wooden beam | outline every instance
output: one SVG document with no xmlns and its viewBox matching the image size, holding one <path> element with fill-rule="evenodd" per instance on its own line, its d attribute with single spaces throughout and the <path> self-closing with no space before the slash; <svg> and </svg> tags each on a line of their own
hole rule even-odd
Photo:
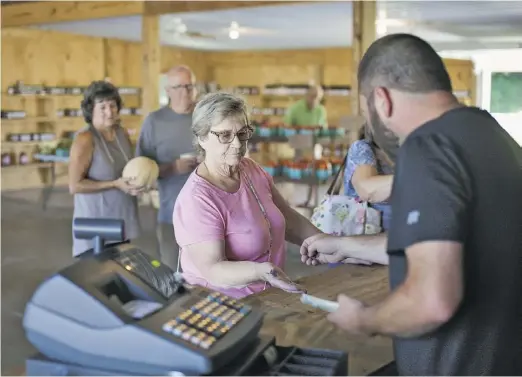
<svg viewBox="0 0 522 377">
<path fill-rule="evenodd" d="M 141 103 L 142 111 L 144 116 L 158 108 L 159 104 L 159 82 L 161 71 L 161 55 L 160 32 L 160 26 L 159 15 L 153 15 L 145 13 L 142 18 L 142 88 Z"/>
<path fill-rule="evenodd" d="M 144 6 L 142 1 L 35 1 L 33 2 L 15 4 L 11 4 L 1 7 L 2 28 L 9 27 L 19 27 L 42 24 L 105 18 L 130 16 L 143 14 Z"/>
<path fill-rule="evenodd" d="M 303 1 L 43 1 L 39 0 L 6 5 L 2 5 L 2 27 L 19 27 L 42 24 L 105 18 L 139 15 L 145 14 L 145 3 L 148 15 L 155 15 L 184 12 L 209 11 L 238 8 L 293 4 Z"/>
<path fill-rule="evenodd" d="M 360 114 L 360 103 L 357 77 L 357 73 L 360 61 L 368 48 L 376 38 L 376 31 L 377 9 L 376 1 L 359 1 L 353 1 L 353 41 L 352 45 L 353 53 L 352 88 L 351 92 L 352 114 L 356 115 Z"/>
<path fill-rule="evenodd" d="M 215 11 L 229 9 L 268 6 L 294 4 L 299 3 L 303 3 L 303 1 L 147 1 L 147 14 L 163 14 L 187 12 L 208 11 Z"/>
</svg>

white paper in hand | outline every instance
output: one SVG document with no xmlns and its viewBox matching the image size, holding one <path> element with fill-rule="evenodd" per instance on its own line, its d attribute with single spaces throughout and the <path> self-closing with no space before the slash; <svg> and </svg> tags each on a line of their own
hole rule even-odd
<svg viewBox="0 0 522 377">
<path fill-rule="evenodd" d="M 339 308 L 339 304 L 335 301 L 333 301 L 317 298 L 317 297 L 306 294 L 302 294 L 301 297 L 300 301 L 304 304 L 329 312 L 334 312 Z"/>
</svg>

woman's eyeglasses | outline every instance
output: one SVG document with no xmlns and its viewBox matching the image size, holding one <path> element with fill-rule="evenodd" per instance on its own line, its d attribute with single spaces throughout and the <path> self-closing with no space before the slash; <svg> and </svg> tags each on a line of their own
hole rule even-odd
<svg viewBox="0 0 522 377">
<path fill-rule="evenodd" d="M 254 130 L 252 127 L 248 126 L 235 133 L 231 131 L 222 131 L 218 132 L 214 131 L 210 131 L 210 133 L 218 137 L 219 142 L 223 144 L 228 144 L 232 142 L 237 135 L 239 141 L 243 142 L 248 140 L 252 137 Z"/>
</svg>

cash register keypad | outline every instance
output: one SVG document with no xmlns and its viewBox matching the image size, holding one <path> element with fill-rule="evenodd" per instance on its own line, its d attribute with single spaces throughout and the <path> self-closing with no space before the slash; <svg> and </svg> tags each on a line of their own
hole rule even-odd
<svg viewBox="0 0 522 377">
<path fill-rule="evenodd" d="M 218 339 L 224 335 L 251 311 L 251 307 L 218 292 L 214 292 L 198 302 L 194 305 L 163 325 L 163 330 L 205 349 L 210 348 Z"/>
</svg>

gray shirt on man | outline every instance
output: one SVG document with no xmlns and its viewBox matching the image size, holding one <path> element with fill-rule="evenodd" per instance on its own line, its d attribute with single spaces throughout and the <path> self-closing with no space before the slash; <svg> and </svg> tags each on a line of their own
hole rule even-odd
<svg viewBox="0 0 522 377">
<path fill-rule="evenodd" d="M 136 150 L 136 156 L 144 156 L 155 160 L 159 165 L 167 163 L 172 163 L 183 154 L 195 152 L 192 142 L 193 135 L 191 130 L 192 114 L 177 114 L 170 107 L 166 106 L 158 110 L 150 113 L 146 118 L 142 126 Z M 191 173 L 182 175 L 171 175 L 163 178 L 159 178 L 158 183 L 160 202 L 160 207 L 158 213 L 158 222 L 163 223 L 172 224 L 172 220 L 174 204 L 179 193 Z"/>
</svg>

